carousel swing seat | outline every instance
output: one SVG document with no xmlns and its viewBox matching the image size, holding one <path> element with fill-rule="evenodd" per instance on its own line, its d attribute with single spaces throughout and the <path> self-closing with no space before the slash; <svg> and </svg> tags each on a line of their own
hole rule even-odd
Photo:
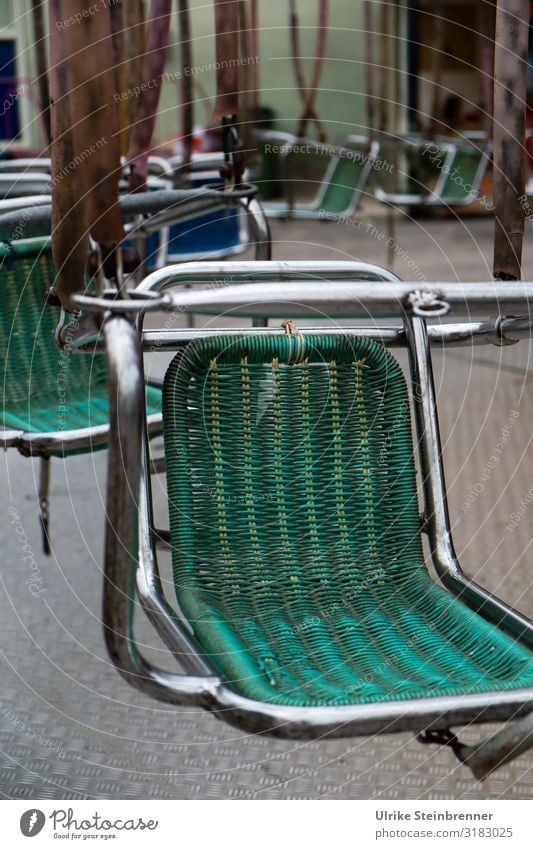
<svg viewBox="0 0 533 849">
<path fill-rule="evenodd" d="M 78 355 L 58 348 L 54 340 L 61 309 L 46 303 L 46 292 L 54 283 L 55 271 L 49 238 L 31 238 L 22 241 L 0 243 L 0 266 L 2 278 L 2 308 L 0 312 L 0 328 L 4 341 L 1 367 L 4 374 L 0 423 L 0 443 L 4 448 L 15 447 L 24 455 L 32 455 L 41 457 L 41 476 L 40 491 L 45 551 L 49 553 L 48 533 L 46 525 L 50 457 L 66 457 L 107 447 L 109 432 L 109 403 L 104 354 Z M 147 422 L 149 431 L 154 435 L 162 430 L 161 403 L 161 387 L 146 385 Z M 72 329 L 77 324 L 73 318 Z"/>
<path fill-rule="evenodd" d="M 325 315 L 334 318 L 403 315 L 403 329 L 329 327 L 241 330 L 142 331 L 115 313 L 104 327 L 114 409 L 112 424 L 105 561 L 104 628 L 110 657 L 129 683 L 165 702 L 204 707 L 238 728 L 294 739 L 410 731 L 444 734 L 451 725 L 528 718 L 533 702 L 533 623 L 464 576 L 453 549 L 445 494 L 426 315 L 442 315 L 449 302 L 521 311 L 523 287 L 495 284 L 492 295 L 475 284 L 443 290 L 431 283 L 422 294 L 384 270 L 358 263 L 269 263 L 174 266 L 145 278 L 137 292 L 159 291 L 158 308 L 248 318 Z M 153 349 L 178 351 L 166 372 L 163 393 L 164 438 L 170 530 L 165 539 L 155 526 L 142 414 L 142 348 Z M 163 670 L 145 658 L 133 635 L 134 596 L 181 667 L 180 673 Z M 430 338 L 455 345 L 480 333 L 488 343 L 501 326 L 471 324 L 434 326 Z M 415 408 L 425 510 L 419 513 L 410 406 Z M 386 347 L 386 342 L 409 349 L 411 392 L 397 361 Z M 438 582 L 430 575 L 422 553 L 422 535 L 427 533 Z M 171 549 L 172 579 L 160 572 L 160 545 Z M 222 269 L 231 284 L 211 290 Z M 193 286 L 185 292 L 167 291 L 184 285 Z"/>
<path fill-rule="evenodd" d="M 441 141 L 429 142 L 416 138 L 407 140 L 395 145 L 395 154 L 404 156 L 405 166 L 397 172 L 407 183 L 402 190 L 389 191 L 380 186 L 375 187 L 375 196 L 377 200 L 392 207 L 403 206 L 421 210 L 439 207 L 466 207 L 480 198 L 480 187 L 490 160 L 488 145 L 479 143 Z"/>
<path fill-rule="evenodd" d="M 6 341 L 2 371 L 4 375 L 2 414 L 2 444 L 6 447 L 11 444 L 28 454 L 62 456 L 105 447 L 109 425 L 109 408 L 104 355 L 88 356 L 71 354 L 56 347 L 54 338 L 60 315 L 59 308 L 44 304 L 46 291 L 53 284 L 55 272 L 49 239 L 33 239 L 12 244 L 0 243 L 0 254 L 3 288 L 1 319 L 3 337 Z M 146 396 L 149 429 L 161 428 L 161 388 L 147 385 Z"/>
<path fill-rule="evenodd" d="M 373 340 L 323 335 L 303 337 L 297 346 L 292 337 L 227 337 L 193 342 L 175 358 L 165 377 L 163 415 L 174 578 L 177 601 L 204 654 L 227 687 L 249 699 L 283 705 L 310 707 L 454 696 L 533 686 L 531 653 L 432 581 L 424 564 L 406 383 L 395 358 Z"/>
<path fill-rule="evenodd" d="M 337 147 L 308 140 L 295 138 L 281 146 L 283 153 L 280 159 L 280 174 L 286 186 L 289 197 L 286 202 L 264 202 L 266 216 L 273 218 L 286 218 L 324 220 L 353 215 L 359 205 L 371 176 L 379 153 L 379 143 L 360 136 L 348 136 L 342 145 Z M 314 197 L 309 203 L 296 203 L 294 199 L 294 183 L 289 168 L 301 150 L 308 151 L 320 160 L 328 158 L 328 164 Z"/>
</svg>

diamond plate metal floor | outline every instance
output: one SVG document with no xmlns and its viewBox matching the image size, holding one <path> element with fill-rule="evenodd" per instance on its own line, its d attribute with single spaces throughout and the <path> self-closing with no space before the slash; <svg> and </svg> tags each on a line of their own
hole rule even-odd
<svg viewBox="0 0 533 849">
<path fill-rule="evenodd" d="M 199 710 L 177 709 L 151 701 L 127 686 L 107 661 L 99 622 L 105 470 L 104 454 L 53 462 L 52 501 L 53 559 L 41 555 L 35 500 L 37 465 L 11 452 L 3 456 L 0 521 L 3 566 L 0 578 L 0 794 L 5 798 L 307 799 L 445 799 L 530 798 L 533 758 L 526 754 L 481 785 L 445 750 L 422 747 L 406 735 L 299 743 L 242 734 Z M 466 571 L 531 616 L 533 612 L 533 591 L 528 562 L 533 518 L 531 428 L 533 417 L 533 375 L 528 342 L 515 347 L 449 351 L 435 358 L 450 499 L 457 547 Z M 397 272 L 406 279 L 419 274 L 430 279 L 479 279 L 490 274 L 492 222 L 474 219 L 467 222 L 399 222 L 397 239 L 405 254 L 397 259 Z M 282 223 L 275 226 L 276 258 L 359 258 L 384 263 L 384 243 L 370 230 L 347 225 Z M 163 663 L 163 650 L 153 633 L 143 625 L 138 636 Z M 463 736 L 472 741 L 486 735 L 491 727 L 467 730 Z M 38 598 L 31 594 L 27 581 L 40 579 Z M 23 560 L 26 539 L 37 566 Z M 527 246 L 525 273 L 532 269 L 533 251 Z M 487 471 L 488 458 L 497 455 L 498 461 Z"/>
</svg>

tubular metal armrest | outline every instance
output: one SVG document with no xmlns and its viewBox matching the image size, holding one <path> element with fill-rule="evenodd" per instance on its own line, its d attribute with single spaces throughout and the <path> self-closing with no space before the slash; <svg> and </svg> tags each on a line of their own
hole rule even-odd
<svg viewBox="0 0 533 849">
<path fill-rule="evenodd" d="M 427 330 L 429 343 L 433 346 L 466 347 L 485 345 L 502 346 L 512 344 L 533 335 L 533 322 L 529 319 L 498 319 L 482 322 L 468 322 L 453 324 L 436 324 L 428 326 Z M 205 338 L 216 335 L 254 335 L 265 331 L 254 328 L 230 328 L 204 327 L 203 328 L 155 329 L 143 330 L 143 351 L 174 351 L 179 347 L 199 338 Z M 406 340 L 403 326 L 349 326 L 343 325 L 327 330 L 331 334 L 358 334 L 375 340 L 387 347 L 405 347 Z M 304 336 L 320 332 L 324 326 L 306 326 L 300 327 L 300 333 Z M 279 327 L 269 327 L 268 334 L 283 335 L 286 331 Z"/>
<path fill-rule="evenodd" d="M 24 196 L 33 196 L 41 193 L 47 195 L 51 195 L 51 178 L 49 174 L 36 172 L 24 173 L 18 173 L 18 172 L 6 174 L 0 172 L 0 197 L 9 199 L 12 198 L 24 198 Z"/>
<path fill-rule="evenodd" d="M 121 207 L 124 215 L 151 214 L 196 201 L 200 204 L 215 201 L 225 205 L 231 205 L 243 199 L 251 200 L 255 196 L 256 190 L 251 186 L 245 186 L 242 190 L 226 192 L 204 187 L 197 189 L 183 189 L 161 190 L 125 195 L 120 198 Z M 28 210 L 28 221 L 37 226 L 50 226 L 51 218 L 51 203 L 48 197 L 48 202 L 39 207 Z M 0 225 L 5 228 L 18 226 L 19 219 L 15 213 L 11 212 L 1 218 Z"/>
<path fill-rule="evenodd" d="M 423 479 L 425 508 L 424 517 L 424 529 L 431 542 L 431 555 L 437 574 L 444 585 L 453 593 L 491 622 L 527 644 L 529 648 L 533 648 L 533 623 L 465 576 L 454 548 L 448 509 L 436 400 L 427 329 L 422 319 L 407 316 L 405 322 L 414 396 L 416 404 L 416 420 L 422 467 L 424 471 Z"/>
<path fill-rule="evenodd" d="M 229 205 L 222 193 L 216 193 L 216 197 L 211 194 L 205 197 L 193 197 L 182 205 L 163 210 L 137 223 L 133 223 L 128 229 L 128 237 L 148 236 L 164 227 L 193 220 L 200 215 L 225 208 Z M 254 198 L 248 201 L 242 200 L 233 201 L 232 205 L 242 206 L 247 214 L 253 241 L 263 246 L 257 259 L 261 260 L 270 259 L 270 244 L 271 240 L 269 226 L 261 204 Z M 268 244 L 268 250 L 264 247 Z"/>
<path fill-rule="evenodd" d="M 148 159 L 148 176 L 161 177 L 172 180 L 174 171 L 170 160 L 160 156 L 150 156 Z M 121 157 L 121 164 L 126 171 L 129 165 L 127 158 L 124 156 Z"/>
<path fill-rule="evenodd" d="M 43 172 L 33 172 L 29 173 L 21 172 L 16 172 L 7 174 L 0 171 L 0 189 L 7 185 L 8 186 L 15 186 L 19 183 L 22 187 L 25 184 L 31 184 L 35 182 L 41 182 L 50 183 L 50 174 Z"/>
<path fill-rule="evenodd" d="M 279 144 L 289 144 L 297 142 L 298 138 L 293 134 L 287 132 L 275 130 L 257 130 L 254 134 L 255 138 L 260 141 L 263 142 L 273 141 Z"/>
<path fill-rule="evenodd" d="M 304 293 L 308 280 L 326 275 L 331 280 L 347 278 L 351 276 L 382 281 L 398 281 L 397 276 L 385 269 L 368 263 L 352 262 L 330 262 L 326 263 L 304 262 L 281 263 L 259 260 L 255 262 L 227 262 L 223 263 L 209 262 L 179 264 L 160 269 L 150 274 L 129 294 L 133 297 L 158 292 L 164 293 L 168 289 L 180 286 L 202 285 L 210 289 L 219 289 L 234 282 L 243 284 L 254 278 L 292 281 L 300 287 L 299 296 Z M 70 325 L 61 322 L 56 333 L 56 341 L 63 349 L 67 344 L 70 350 L 78 352 L 92 352 L 103 349 L 103 341 L 92 314 L 88 313 L 78 320 L 78 327 L 75 331 Z M 261 207 L 257 203 L 258 215 L 254 214 L 255 239 L 257 251 L 266 254 L 270 249 L 270 237 L 267 218 L 262 214 Z M 95 298 L 76 296 L 82 310 L 95 303 Z M 462 327 L 459 331 L 461 341 L 472 338 L 472 332 Z M 172 307 L 172 300 L 155 304 L 157 310 Z M 493 325 L 479 328 L 479 335 L 493 333 Z M 124 310 L 124 301 L 109 305 L 102 301 L 102 307 L 111 306 Z M 397 338 L 398 332 L 392 329 L 388 335 Z M 159 338 L 155 343 L 157 350 L 162 350 Z M 387 331 L 378 335 L 380 339 L 385 338 Z M 161 331 L 164 339 L 166 331 Z M 179 338 L 175 342 L 181 344 Z"/>
<path fill-rule="evenodd" d="M 404 206 L 411 205 L 415 206 L 422 205 L 425 201 L 425 196 L 421 194 L 397 193 L 386 192 L 380 187 L 375 187 L 374 192 L 375 197 L 379 202 L 393 206 Z"/>
<path fill-rule="evenodd" d="M 492 281 L 471 283 L 435 283 L 404 282 L 391 272 L 377 265 L 353 262 L 273 262 L 261 263 L 245 262 L 197 263 L 169 266 L 147 276 L 137 288 L 138 292 L 155 290 L 161 293 L 175 287 L 203 285 L 203 290 L 171 293 L 174 308 L 182 312 L 203 312 L 211 314 L 231 309 L 232 315 L 285 317 L 288 309 L 293 317 L 314 317 L 318 315 L 339 318 L 403 315 L 411 295 L 421 292 L 466 314 L 528 314 L 533 300 L 533 283 Z"/>
<path fill-rule="evenodd" d="M 492 314 L 503 315 L 513 313 L 523 316 L 519 320 L 503 318 L 500 328 L 516 329 L 520 323 L 527 329 L 533 293 L 533 282 L 482 281 L 473 283 L 441 282 L 424 283 L 400 281 L 391 271 L 370 264 L 353 262 L 203 262 L 175 265 L 160 269 L 147 276 L 131 294 L 138 296 L 132 303 L 132 312 L 150 309 L 217 314 L 224 309 L 239 315 L 250 317 L 267 315 L 285 317 L 288 311 L 295 317 L 314 316 L 318 313 L 336 318 L 375 317 L 402 315 L 413 306 L 415 313 L 427 318 L 442 316 L 451 308 L 468 316 Z M 124 311 L 124 302 L 114 302 L 97 297 L 76 295 L 73 301 L 83 309 L 93 310 L 108 309 L 113 312 Z M 177 287 L 194 287 L 203 284 L 203 289 L 173 293 L 166 290 Z M 149 302 L 144 299 L 149 292 L 162 294 Z"/>
<path fill-rule="evenodd" d="M 39 432 L 34 433 L 30 432 L 9 430 L 0 432 L 0 447 L 6 449 L 10 447 L 16 448 L 25 455 L 30 456 L 48 455 L 61 449 L 69 452 L 90 447 L 95 448 L 107 445 L 109 436 L 109 424 L 75 430 L 50 432 L 45 433 Z M 147 417 L 148 434 L 154 434 L 161 430 L 161 414 L 153 414 Z"/>
<path fill-rule="evenodd" d="M 17 173 L 27 173 L 37 171 L 42 171 L 51 172 L 52 160 L 48 157 L 21 157 L 10 160 L 5 160 L 0 162 L 0 174 Z M 158 156 L 150 156 L 148 159 L 148 171 L 149 175 L 160 176 L 173 176 L 173 169 L 169 160 Z M 127 166 L 127 162 L 126 157 L 121 157 L 121 165 Z"/>
<path fill-rule="evenodd" d="M 27 196 L 11 198 L 4 198 L 0 200 L 0 215 L 11 212 L 15 210 L 28 210 L 33 207 L 48 206 L 52 203 L 50 193 L 41 193 Z M 17 221 L 20 224 L 20 214 Z"/>
<path fill-rule="evenodd" d="M 222 282 L 241 285 L 248 283 L 276 285 L 278 283 L 300 283 L 306 286 L 319 282 L 323 288 L 325 279 L 329 284 L 338 281 L 367 280 L 367 288 L 376 289 L 375 283 L 368 283 L 369 280 L 382 282 L 399 282 L 399 278 L 392 272 L 375 264 L 353 261 L 294 261 L 230 262 L 198 262 L 172 265 L 149 274 L 136 288 L 136 292 L 156 291 L 161 293 L 178 286 L 204 285 L 204 289 L 219 289 Z M 304 289 L 298 295 L 303 296 Z"/>
<path fill-rule="evenodd" d="M 138 519 L 141 470 L 141 453 L 143 437 L 144 384 L 138 332 L 125 317 L 118 316 L 106 319 L 103 329 L 106 346 L 111 422 L 109 438 L 109 470 L 107 492 L 103 618 L 105 639 L 111 659 L 125 679 L 134 686 L 158 698 L 184 704 L 208 704 L 219 681 L 216 677 L 179 675 L 158 669 L 142 657 L 134 641 L 131 611 L 135 595 L 135 574 L 139 544 L 139 528 Z"/>
<path fill-rule="evenodd" d="M 179 205 L 175 205 L 170 208 L 155 213 L 149 217 L 131 225 L 129 229 L 129 236 L 148 236 L 166 226 L 189 221 L 201 215 L 223 209 L 226 205 L 220 197 L 196 196 Z"/>
<path fill-rule="evenodd" d="M 0 174 L 32 173 L 36 171 L 49 173 L 51 170 L 51 158 L 43 157 L 22 157 L 16 159 L 0 161 Z"/>
</svg>

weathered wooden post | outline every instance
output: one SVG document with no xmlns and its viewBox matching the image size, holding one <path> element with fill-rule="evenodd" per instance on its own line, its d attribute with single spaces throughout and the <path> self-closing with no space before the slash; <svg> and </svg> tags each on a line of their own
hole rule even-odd
<svg viewBox="0 0 533 849">
<path fill-rule="evenodd" d="M 494 76 L 493 144 L 494 148 L 494 181 L 495 229 L 493 273 L 496 279 L 511 280 L 520 279 L 525 213 L 525 120 L 530 0 L 498 0 L 496 16 Z"/>
</svg>

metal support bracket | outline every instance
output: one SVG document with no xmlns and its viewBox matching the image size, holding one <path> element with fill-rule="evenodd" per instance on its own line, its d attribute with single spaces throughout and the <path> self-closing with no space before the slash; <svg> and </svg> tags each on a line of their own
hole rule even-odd
<svg viewBox="0 0 533 849">
<path fill-rule="evenodd" d="M 38 496 L 39 500 L 39 516 L 42 533 L 42 539 L 43 553 L 47 556 L 51 556 L 51 548 L 49 530 L 50 513 L 49 502 L 50 470 L 50 463 L 51 461 L 49 456 L 41 456 L 40 461 L 39 488 Z"/>
<path fill-rule="evenodd" d="M 459 761 L 470 769 L 473 775 L 477 780 L 482 781 L 497 769 L 533 747 L 533 711 L 512 723 L 507 724 L 504 728 L 486 740 L 471 746 L 461 743 L 455 734 L 448 729 L 438 730 L 428 729 L 416 737 L 419 742 L 426 744 L 446 745 L 450 747 Z"/>
</svg>

